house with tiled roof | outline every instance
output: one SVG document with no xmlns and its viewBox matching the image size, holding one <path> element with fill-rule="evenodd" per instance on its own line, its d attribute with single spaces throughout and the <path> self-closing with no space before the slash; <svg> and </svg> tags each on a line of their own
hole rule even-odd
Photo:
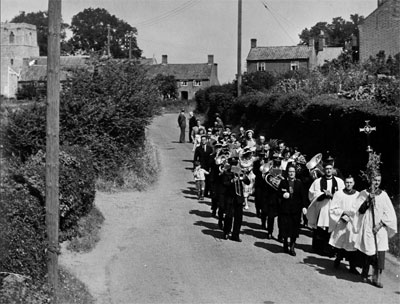
<svg viewBox="0 0 400 304">
<path fill-rule="evenodd" d="M 161 64 L 155 64 L 146 66 L 148 73 L 152 78 L 160 74 L 166 76 L 174 76 L 177 82 L 179 98 L 183 100 L 189 100 L 194 98 L 196 92 L 207 87 L 220 84 L 218 78 L 217 64 L 214 61 L 214 56 L 209 54 L 207 63 L 169 64 L 167 55 L 162 55 L 162 59 Z"/>
<path fill-rule="evenodd" d="M 337 58 L 342 52 L 343 48 L 341 47 L 327 47 L 325 43 L 325 39 L 322 33 L 319 39 L 318 48 L 315 47 L 314 39 L 311 39 L 309 45 L 283 46 L 276 46 L 258 47 L 256 39 L 251 39 L 251 47 L 247 59 L 247 72 L 250 73 L 258 71 L 267 71 L 279 74 L 295 70 L 311 70 L 318 66 L 323 64 L 327 61 Z"/>
<path fill-rule="evenodd" d="M 392 57 L 400 53 L 400 0 L 378 0 L 377 7 L 371 14 L 367 16 L 359 26 L 359 37 L 360 61 L 368 60 L 370 56 L 375 57 L 380 51 L 384 51 L 386 56 L 392 55 Z"/>
</svg>

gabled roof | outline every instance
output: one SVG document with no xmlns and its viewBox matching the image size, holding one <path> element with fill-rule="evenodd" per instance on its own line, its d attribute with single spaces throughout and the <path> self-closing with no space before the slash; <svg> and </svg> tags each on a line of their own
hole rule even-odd
<svg viewBox="0 0 400 304">
<path fill-rule="evenodd" d="M 23 82 L 28 81 L 46 81 L 47 79 L 47 66 L 45 65 L 36 65 L 32 66 L 24 66 L 21 71 L 21 75 L 19 79 L 19 81 Z M 60 81 L 64 81 L 66 80 L 69 73 L 68 71 L 61 69 L 60 70 Z"/>
<path fill-rule="evenodd" d="M 280 60 L 303 59 L 309 59 L 311 55 L 312 51 L 312 47 L 307 46 L 303 45 L 296 46 L 281 46 L 261 47 L 257 47 L 251 48 L 247 58 L 248 61 L 269 60 Z"/>
<path fill-rule="evenodd" d="M 166 75 L 164 76 L 173 75 L 178 80 L 206 80 L 211 78 L 213 64 L 202 63 L 204 64 L 158 64 L 146 66 L 146 68 L 151 76 L 154 77 L 159 74 Z"/>
<path fill-rule="evenodd" d="M 87 61 L 91 58 L 88 56 L 60 56 L 60 66 L 81 66 L 87 64 Z M 31 61 L 35 60 L 35 65 L 47 65 L 47 56 L 41 56 L 39 57 L 31 57 L 30 56 L 29 61 Z"/>
</svg>

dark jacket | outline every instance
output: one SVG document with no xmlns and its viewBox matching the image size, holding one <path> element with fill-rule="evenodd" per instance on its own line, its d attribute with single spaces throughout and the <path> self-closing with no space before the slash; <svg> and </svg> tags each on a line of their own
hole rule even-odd
<svg viewBox="0 0 400 304">
<path fill-rule="evenodd" d="M 302 208 L 307 206 L 306 199 L 306 194 L 303 185 L 301 181 L 297 179 L 294 180 L 293 192 L 288 199 L 283 198 L 283 194 L 289 190 L 289 181 L 286 179 L 281 181 L 279 185 L 278 194 L 280 198 L 279 207 L 279 213 L 284 214 L 292 214 L 301 213 Z"/>
<path fill-rule="evenodd" d="M 195 149 L 194 156 L 194 162 L 197 161 L 199 161 L 201 165 L 202 168 L 208 171 L 210 167 L 212 159 L 211 155 L 213 154 L 213 149 L 208 145 L 206 145 L 206 149 L 204 151 L 204 148 L 202 144 Z"/>
<path fill-rule="evenodd" d="M 186 116 L 182 113 L 180 113 L 178 117 L 178 124 L 182 129 L 182 127 L 186 127 Z"/>
</svg>

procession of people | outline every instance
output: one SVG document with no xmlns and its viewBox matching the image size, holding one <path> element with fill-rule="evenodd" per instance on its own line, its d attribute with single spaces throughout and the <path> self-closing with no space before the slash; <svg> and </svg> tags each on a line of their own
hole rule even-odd
<svg viewBox="0 0 400 304">
<path fill-rule="evenodd" d="M 355 180 L 351 175 L 343 177 L 335 165 L 333 156 L 319 153 L 307 161 L 297 147 L 289 147 L 284 141 L 275 139 L 266 140 L 265 136 L 260 135 L 255 139 L 253 130 L 240 127 L 238 134 L 232 132 L 232 127 L 223 123 L 221 118 L 217 113 L 211 127 L 206 129 L 191 111 L 189 141 L 193 143 L 193 175 L 196 183 L 197 197 L 200 201 L 210 197 L 212 215 L 217 218 L 223 239 L 241 242 L 241 227 L 245 210 L 249 209 L 250 197 L 254 198 L 255 215 L 260 219 L 260 228 L 266 231 L 266 238 L 276 240 L 282 243 L 282 251 L 296 257 L 296 243 L 301 227 L 312 230 L 312 248 L 314 253 L 334 258 L 332 267 L 339 268 L 342 260 L 347 259 L 350 273 L 361 275 L 361 280 L 368 283 L 369 267 L 373 266 L 372 285 L 382 288 L 381 276 L 385 263 L 385 253 L 388 249 L 388 239 L 397 232 L 397 220 L 393 205 L 387 193 L 380 188 L 382 177 L 379 170 L 380 158 L 371 151 L 366 173 L 370 187 L 360 192 L 355 190 Z M 181 128 L 181 122 L 183 111 L 178 118 L 178 123 Z M 275 233 L 275 221 L 279 229 Z M 356 268 L 361 268 L 361 274 Z"/>
</svg>

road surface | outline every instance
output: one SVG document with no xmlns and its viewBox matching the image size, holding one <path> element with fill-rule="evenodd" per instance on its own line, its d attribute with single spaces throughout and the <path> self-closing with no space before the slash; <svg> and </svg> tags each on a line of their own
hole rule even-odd
<svg viewBox="0 0 400 304">
<path fill-rule="evenodd" d="M 96 193 L 96 204 L 106 218 L 101 231 L 101 240 L 92 252 L 85 254 L 75 254 L 64 250 L 60 260 L 85 283 L 99 304 L 140 303 L 348 303 L 400 303 L 399 267 L 387 264 L 392 270 L 385 270 L 383 280 L 384 288 L 380 289 L 361 282 L 359 277 L 349 273 L 344 263 L 339 270 L 333 269 L 333 260 L 312 253 L 309 230 L 303 230 L 298 242 L 296 258 L 283 253 L 281 244 L 274 240 L 267 240 L 265 231 L 260 229 L 259 220 L 254 214 L 254 205 L 245 213 L 242 228 L 242 243 L 222 239 L 223 233 L 217 228 L 217 219 L 211 216 L 209 199 L 200 203 L 196 198 L 191 170 L 192 144 L 178 144 L 179 130 L 177 126 L 177 114 L 166 114 L 155 119 L 149 129 L 149 137 L 159 149 L 162 169 L 158 183 L 146 192 Z"/>
</svg>

